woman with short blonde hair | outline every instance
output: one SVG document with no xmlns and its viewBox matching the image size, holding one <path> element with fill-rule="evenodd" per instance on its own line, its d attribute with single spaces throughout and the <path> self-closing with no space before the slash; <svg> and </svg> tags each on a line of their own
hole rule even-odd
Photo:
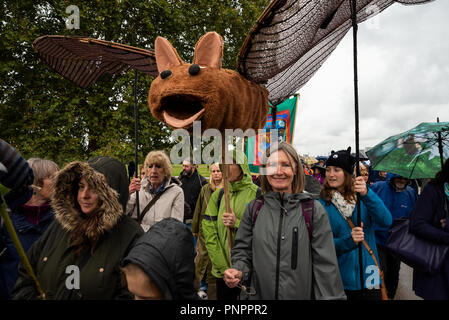
<svg viewBox="0 0 449 320">
<path fill-rule="evenodd" d="M 170 160 L 164 151 L 159 150 L 149 152 L 146 157 L 144 163 L 144 167 L 145 175 L 142 179 L 134 177 L 129 186 L 129 198 L 126 209 L 127 214 L 137 219 L 136 191 L 139 192 L 139 203 L 140 215 L 138 220 L 145 232 L 153 225 L 165 218 L 172 217 L 177 219 L 182 222 L 184 217 L 184 194 L 179 180 L 171 176 L 171 165 Z M 152 201 L 155 197 L 156 201 Z"/>
<path fill-rule="evenodd" d="M 160 165 L 163 170 L 164 174 L 167 179 L 170 179 L 172 170 L 171 163 L 169 158 L 164 151 L 152 151 L 147 154 L 147 155 L 144 162 L 144 169 L 146 173 L 148 169 L 150 164 L 155 164 Z"/>
</svg>

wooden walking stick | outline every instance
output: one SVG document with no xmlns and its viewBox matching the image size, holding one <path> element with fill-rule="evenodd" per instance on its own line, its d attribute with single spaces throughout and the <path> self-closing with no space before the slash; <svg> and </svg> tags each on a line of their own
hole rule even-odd
<svg viewBox="0 0 449 320">
<path fill-rule="evenodd" d="M 222 137 L 222 164 L 223 172 L 222 170 L 223 182 L 223 186 L 225 202 L 225 212 L 231 212 L 230 204 L 228 178 L 229 180 L 229 164 L 226 163 L 226 159 L 227 147 L 226 138 L 223 134 Z M 229 260 L 231 263 L 231 249 L 232 245 L 231 230 L 228 226 L 226 232 L 227 232 L 228 254 Z"/>
</svg>

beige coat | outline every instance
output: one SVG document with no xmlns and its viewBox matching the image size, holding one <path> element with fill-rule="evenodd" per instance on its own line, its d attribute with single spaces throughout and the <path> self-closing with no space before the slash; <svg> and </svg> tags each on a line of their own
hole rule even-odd
<svg viewBox="0 0 449 320">
<path fill-rule="evenodd" d="M 171 182 L 166 187 L 166 189 L 160 198 L 156 201 L 143 218 L 141 225 L 145 232 L 153 225 L 165 218 L 172 217 L 177 219 L 183 222 L 184 214 L 184 196 L 182 188 L 175 183 Z M 145 176 L 142 181 L 142 187 L 139 193 L 139 202 L 140 212 L 142 212 L 146 206 L 152 199 L 154 195 L 147 191 L 149 182 Z M 126 212 L 128 215 L 132 215 L 133 218 L 137 218 L 136 193 L 134 192 L 130 197 L 127 203 Z"/>
</svg>

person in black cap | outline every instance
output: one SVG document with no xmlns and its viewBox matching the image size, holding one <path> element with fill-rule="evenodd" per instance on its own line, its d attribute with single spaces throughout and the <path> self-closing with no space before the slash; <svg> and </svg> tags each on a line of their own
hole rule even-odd
<svg viewBox="0 0 449 320">
<path fill-rule="evenodd" d="M 38 280 L 47 299 L 56 300 L 131 299 L 130 294 L 121 280 L 120 262 L 128 253 L 143 231 L 137 222 L 125 215 L 123 209 L 126 204 L 126 197 L 122 203 L 119 196 L 127 187 L 126 167 L 116 159 L 102 156 L 87 163 L 77 161 L 70 163 L 56 174 L 51 204 L 55 214 L 55 220 L 27 253 L 31 266 L 36 271 Z M 39 296 L 22 263 L 19 266 L 19 277 L 12 291 L 13 300 L 35 299 Z"/>
<path fill-rule="evenodd" d="M 334 238 L 335 247 L 339 264 L 339 268 L 345 291 L 348 300 L 381 300 L 381 293 L 379 287 L 381 279 L 375 262 L 370 253 L 362 245 L 363 264 L 362 269 L 364 273 L 363 280 L 364 287 L 361 286 L 358 244 L 365 240 L 373 252 L 377 261 L 379 261 L 375 239 L 374 223 L 383 227 L 389 227 L 392 222 L 391 214 L 382 201 L 372 190 L 368 189 L 362 176 L 353 178 L 354 166 L 357 160 L 350 155 L 350 146 L 347 150 L 333 151 L 326 162 L 326 177 L 320 195 L 320 201 L 328 213 L 330 223 Z M 361 226 L 351 229 L 350 222 L 357 226 L 356 193 L 360 195 Z"/>
<path fill-rule="evenodd" d="M 193 248 L 193 241 L 190 230 L 183 223 L 172 217 L 166 218 L 155 224 L 140 238 L 122 262 L 122 270 L 125 276 L 128 288 L 136 300 L 199 300 L 194 284 L 195 270 Z"/>
</svg>

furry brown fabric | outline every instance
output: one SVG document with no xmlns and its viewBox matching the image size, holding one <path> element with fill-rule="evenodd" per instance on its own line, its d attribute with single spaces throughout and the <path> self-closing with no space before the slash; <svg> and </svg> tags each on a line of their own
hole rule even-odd
<svg viewBox="0 0 449 320">
<path fill-rule="evenodd" d="M 223 133 L 225 129 L 240 129 L 245 130 L 251 128 L 256 130 L 264 127 L 268 110 L 268 93 L 266 89 L 248 80 L 235 71 L 221 68 L 221 63 L 223 51 L 223 40 L 216 32 L 209 32 L 200 38 L 195 47 L 194 64 L 201 66 L 199 74 L 193 75 L 189 73 L 190 64 L 183 62 L 176 51 L 166 39 L 158 37 L 155 43 L 155 52 L 159 73 L 169 70 L 171 74 L 163 79 L 160 74 L 152 83 L 148 99 L 149 107 L 154 117 L 165 123 L 174 129 L 183 128 L 191 132 L 193 121 L 201 121 L 201 132 L 214 127 Z"/>
<path fill-rule="evenodd" d="M 70 233 L 70 237 L 73 245 L 79 248 L 78 252 L 88 247 L 93 251 L 97 243 L 103 234 L 114 227 L 123 213 L 123 209 L 118 200 L 118 193 L 108 185 L 103 174 L 96 171 L 86 163 L 78 162 L 72 162 L 59 172 L 56 177 L 51 204 L 54 210 L 56 219 L 62 226 L 66 230 Z M 98 193 L 99 207 L 95 213 L 87 216 L 82 213 L 77 202 L 78 185 L 81 177 L 85 178 L 91 188 L 93 188 Z"/>
</svg>

